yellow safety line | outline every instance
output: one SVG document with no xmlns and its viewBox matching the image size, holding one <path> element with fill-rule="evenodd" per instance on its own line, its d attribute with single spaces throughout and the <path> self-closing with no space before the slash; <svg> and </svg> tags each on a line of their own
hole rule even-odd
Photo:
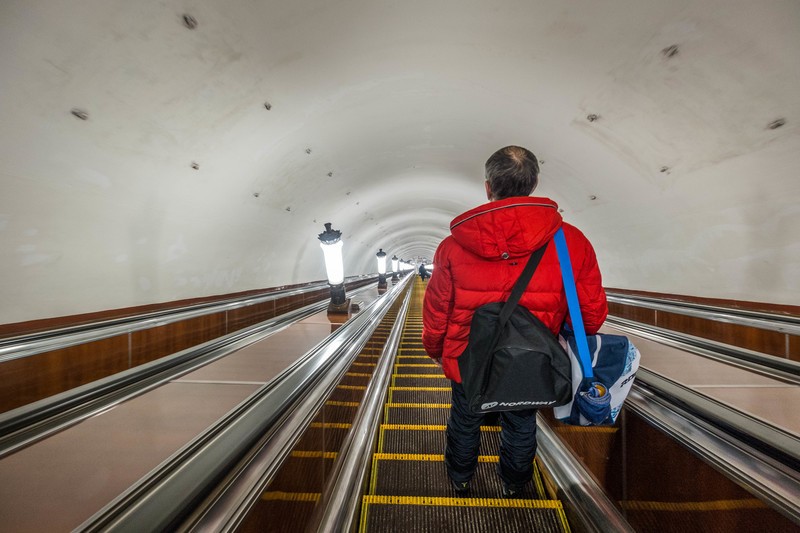
<svg viewBox="0 0 800 533">
<path fill-rule="evenodd" d="M 420 496 L 369 495 L 365 495 L 362 500 L 364 504 L 405 505 L 416 505 L 435 506 L 478 507 L 523 508 L 534 509 L 562 509 L 562 503 L 557 500 L 510 499 L 474 498 L 428 497 Z"/>
<path fill-rule="evenodd" d="M 302 458 L 314 458 L 335 459 L 337 456 L 337 452 L 308 451 L 293 451 L 290 455 L 291 457 Z"/>
<path fill-rule="evenodd" d="M 588 432 L 595 433 L 616 433 L 619 429 L 618 427 L 610 426 L 558 426 L 560 427 L 553 428 L 556 433 L 584 433 Z"/>
<path fill-rule="evenodd" d="M 426 355 L 399 355 L 395 358 L 400 359 L 414 359 L 431 360 L 429 359 L 431 358 Z"/>
<path fill-rule="evenodd" d="M 394 374 L 393 377 L 396 378 L 414 378 L 433 379 L 437 379 L 448 380 L 443 374 Z"/>
<path fill-rule="evenodd" d="M 335 388 L 339 389 L 352 390 L 366 390 L 366 386 L 345 385 L 339 385 Z"/>
<path fill-rule="evenodd" d="M 387 403 L 385 408 L 445 408 L 449 409 L 451 406 L 451 404 L 435 404 L 431 403 L 427 404 L 421 403 Z"/>
<path fill-rule="evenodd" d="M 348 423 L 323 423 L 315 422 L 310 424 L 311 428 L 337 429 L 349 429 L 352 425 Z"/>
<path fill-rule="evenodd" d="M 354 407 L 357 407 L 361 404 L 358 402 L 334 401 L 328 401 L 324 404 L 330 406 Z"/>
<path fill-rule="evenodd" d="M 440 392 L 449 391 L 452 389 L 449 387 L 412 387 L 402 386 L 400 387 L 390 387 L 390 390 L 397 391 L 415 391 L 436 392 Z"/>
<path fill-rule="evenodd" d="M 539 469 L 538 462 L 534 458 L 533 466 L 534 470 L 533 477 L 534 484 L 536 491 L 537 495 L 541 498 L 545 498 L 546 495 L 542 481 L 542 476 Z"/>
<path fill-rule="evenodd" d="M 433 462 L 440 462 L 444 461 L 444 454 L 412 454 L 380 453 L 375 453 L 373 457 L 374 461 L 383 460 L 412 461 Z M 478 463 L 499 463 L 499 456 L 494 456 L 478 455 Z"/>
<path fill-rule="evenodd" d="M 446 431 L 446 425 L 421 425 L 399 424 L 381 424 L 380 428 L 383 430 L 408 430 L 413 431 L 417 430 L 436 431 Z M 498 426 L 481 426 L 480 430 L 486 432 L 500 432 L 501 428 Z"/>
<path fill-rule="evenodd" d="M 426 368 L 442 368 L 438 366 L 440 365 L 432 364 L 427 364 L 405 363 L 395 363 L 394 366 L 395 368 L 402 367 Z"/>
<path fill-rule="evenodd" d="M 765 503 L 757 499 L 747 499 L 743 500 L 724 500 L 693 502 L 668 502 L 646 501 L 621 501 L 621 505 L 624 510 L 647 511 L 663 511 L 674 512 L 697 511 L 726 511 L 738 509 L 755 509 L 768 507 Z"/>
<path fill-rule="evenodd" d="M 364 366 L 373 367 L 377 366 L 376 363 L 371 363 L 357 362 L 353 362 L 351 366 Z"/>
<path fill-rule="evenodd" d="M 267 501 L 272 501 L 276 500 L 283 501 L 317 502 L 322 494 L 318 493 L 292 493 L 279 491 L 263 492 L 260 499 Z"/>
<path fill-rule="evenodd" d="M 354 377 L 372 377 L 372 373 L 363 373 L 347 372 L 346 374 L 345 372 L 345 376 Z"/>
</svg>

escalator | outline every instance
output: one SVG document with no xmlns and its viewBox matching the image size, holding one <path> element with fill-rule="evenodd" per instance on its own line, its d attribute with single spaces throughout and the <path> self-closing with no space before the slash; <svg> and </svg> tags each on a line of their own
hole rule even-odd
<svg viewBox="0 0 800 533">
<path fill-rule="evenodd" d="M 797 485 L 791 467 L 777 483 L 786 495 L 788 514 L 753 490 L 749 479 L 712 462 L 714 453 L 731 462 L 763 461 L 756 453 L 747 456 L 731 447 L 720 453 L 712 438 L 699 430 L 702 423 L 691 410 L 684 414 L 694 446 L 665 426 L 651 411 L 663 398 L 650 397 L 645 387 L 631 397 L 616 426 L 585 428 L 561 425 L 546 411 L 539 412 L 539 446 L 533 480 L 518 499 L 501 498 L 501 483 L 495 471 L 498 459 L 500 429 L 496 424 L 482 427 L 479 465 L 467 497 L 459 497 L 449 484 L 443 461 L 445 427 L 450 405 L 450 388 L 439 367 L 428 358 L 421 344 L 421 312 L 425 286 L 420 280 L 414 282 L 408 308 L 398 311 L 399 301 L 387 315 L 292 452 L 289 459 L 261 495 L 259 503 L 239 525 L 236 531 L 466 531 L 700 531 L 799 531 L 790 508 Z M 765 462 L 753 462 L 753 473 L 773 461 L 768 456 Z M 341 467 L 352 455 L 359 468 Z M 729 436 L 717 430 L 724 446 Z"/>
<path fill-rule="evenodd" d="M 561 501 L 547 498 L 538 467 L 534 473 L 534 482 L 529 484 L 519 499 L 501 499 L 501 483 L 495 471 L 498 461 L 500 427 L 496 425 L 484 426 L 481 432 L 481 454 L 468 498 L 456 495 L 447 478 L 444 465 L 445 428 L 450 406 L 450 383 L 426 354 L 421 344 L 423 284 L 417 283 L 397 355 L 379 434 L 377 449 L 373 456 L 368 494 L 363 497 L 360 532 L 410 531 L 569 531 Z"/>
</svg>

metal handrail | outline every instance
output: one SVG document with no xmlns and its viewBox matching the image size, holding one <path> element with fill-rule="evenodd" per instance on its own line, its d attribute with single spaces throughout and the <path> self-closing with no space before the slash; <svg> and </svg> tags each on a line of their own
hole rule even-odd
<svg viewBox="0 0 800 533">
<path fill-rule="evenodd" d="M 800 317 L 770 313 L 743 310 L 706 305 L 672 301 L 646 297 L 616 294 L 608 291 L 607 298 L 609 302 L 663 311 L 721 322 L 753 327 L 761 329 L 796 335 L 800 334 Z"/>
<path fill-rule="evenodd" d="M 157 531 L 170 529 L 198 504 L 239 461 L 245 458 L 266 432 L 276 428 L 278 421 L 306 395 L 313 396 L 319 379 L 347 354 L 367 341 L 378 320 L 390 307 L 394 289 L 384 297 L 370 303 L 362 311 L 269 383 L 261 388 L 206 431 L 81 525 L 79 531 Z M 311 407 L 304 401 L 301 408 L 308 411 Z"/>
<path fill-rule="evenodd" d="M 262 340 L 292 323 L 322 310 L 327 306 L 327 302 L 318 302 L 201 344 L 69 390 L 0 414 L 0 458 L 21 448 L 77 423 L 107 409 L 251 344 Z"/>
<path fill-rule="evenodd" d="M 671 402 L 691 412 L 693 417 L 698 417 L 711 421 L 730 435 L 736 435 L 757 443 L 762 452 L 785 464 L 789 464 L 793 468 L 800 468 L 800 437 L 756 417 L 737 410 L 650 370 L 640 367 L 636 374 L 635 388 L 647 387 L 650 391 L 656 391 L 660 397 L 669 398 Z"/>
<path fill-rule="evenodd" d="M 306 531 L 338 533 L 352 531 L 357 523 L 357 514 L 369 467 L 369 456 L 375 445 L 382 411 L 382 407 L 390 381 L 396 354 L 400 341 L 412 294 L 409 290 L 393 328 L 389 335 L 355 418 L 334 464 L 327 484 L 307 526 Z"/>
<path fill-rule="evenodd" d="M 299 295 L 326 287 L 327 282 L 320 282 L 300 289 L 281 290 L 264 296 L 234 299 L 219 303 L 200 304 L 181 308 L 177 310 L 161 311 L 84 325 L 65 328 L 39 333 L 8 338 L 0 340 L 0 363 L 11 360 L 78 345 L 173 323 L 214 313 L 229 311 L 290 296 Z M 370 278 L 369 276 L 349 277 L 347 283 Z"/>
<path fill-rule="evenodd" d="M 777 462 L 759 448 L 760 443 L 750 444 L 738 439 L 727 430 L 717 427 L 719 422 L 700 415 L 690 407 L 682 405 L 660 391 L 654 391 L 640 383 L 635 383 L 626 401 L 626 408 L 682 444 L 728 477 L 769 503 L 782 514 L 795 522 L 800 524 L 800 474 L 796 468 Z M 795 453 L 799 449 L 795 440 Z M 728 419 L 724 424 L 730 424 Z"/>
<path fill-rule="evenodd" d="M 800 362 L 739 347 L 676 331 L 617 317 L 607 317 L 606 325 L 615 329 L 685 351 L 740 367 L 752 372 L 756 372 L 771 378 L 788 382 L 794 384 L 800 384 Z"/>
<path fill-rule="evenodd" d="M 569 452 L 541 415 L 537 415 L 537 427 L 538 457 L 558 488 L 560 498 L 567 502 L 572 518 L 581 522 L 579 531 L 602 533 L 610 532 L 631 533 L 635 531 L 630 525 L 604 490 L 595 480 L 582 463 Z"/>
</svg>

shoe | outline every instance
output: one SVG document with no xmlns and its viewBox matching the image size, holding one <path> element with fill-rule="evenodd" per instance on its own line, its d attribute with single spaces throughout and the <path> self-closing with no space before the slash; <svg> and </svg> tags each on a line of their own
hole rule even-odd
<svg viewBox="0 0 800 533">
<path fill-rule="evenodd" d="M 469 485 L 469 481 L 461 482 L 457 482 L 450 478 L 451 485 L 456 493 L 457 495 L 461 496 L 466 495 L 469 491 L 470 487 Z"/>
</svg>

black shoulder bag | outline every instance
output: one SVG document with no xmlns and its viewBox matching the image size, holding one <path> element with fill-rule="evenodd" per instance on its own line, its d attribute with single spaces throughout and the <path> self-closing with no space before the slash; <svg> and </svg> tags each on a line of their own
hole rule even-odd
<svg viewBox="0 0 800 533">
<path fill-rule="evenodd" d="M 474 413 L 483 413 L 560 406 L 572 400 L 571 366 L 570 358 L 551 331 L 529 311 L 518 303 L 541 259 L 548 244 L 546 244 L 532 254 L 523 272 L 515 284 L 507 301 L 487 304 L 476 309 L 471 322 L 467 348 L 458 358 L 460 372 L 470 408 Z"/>
</svg>

